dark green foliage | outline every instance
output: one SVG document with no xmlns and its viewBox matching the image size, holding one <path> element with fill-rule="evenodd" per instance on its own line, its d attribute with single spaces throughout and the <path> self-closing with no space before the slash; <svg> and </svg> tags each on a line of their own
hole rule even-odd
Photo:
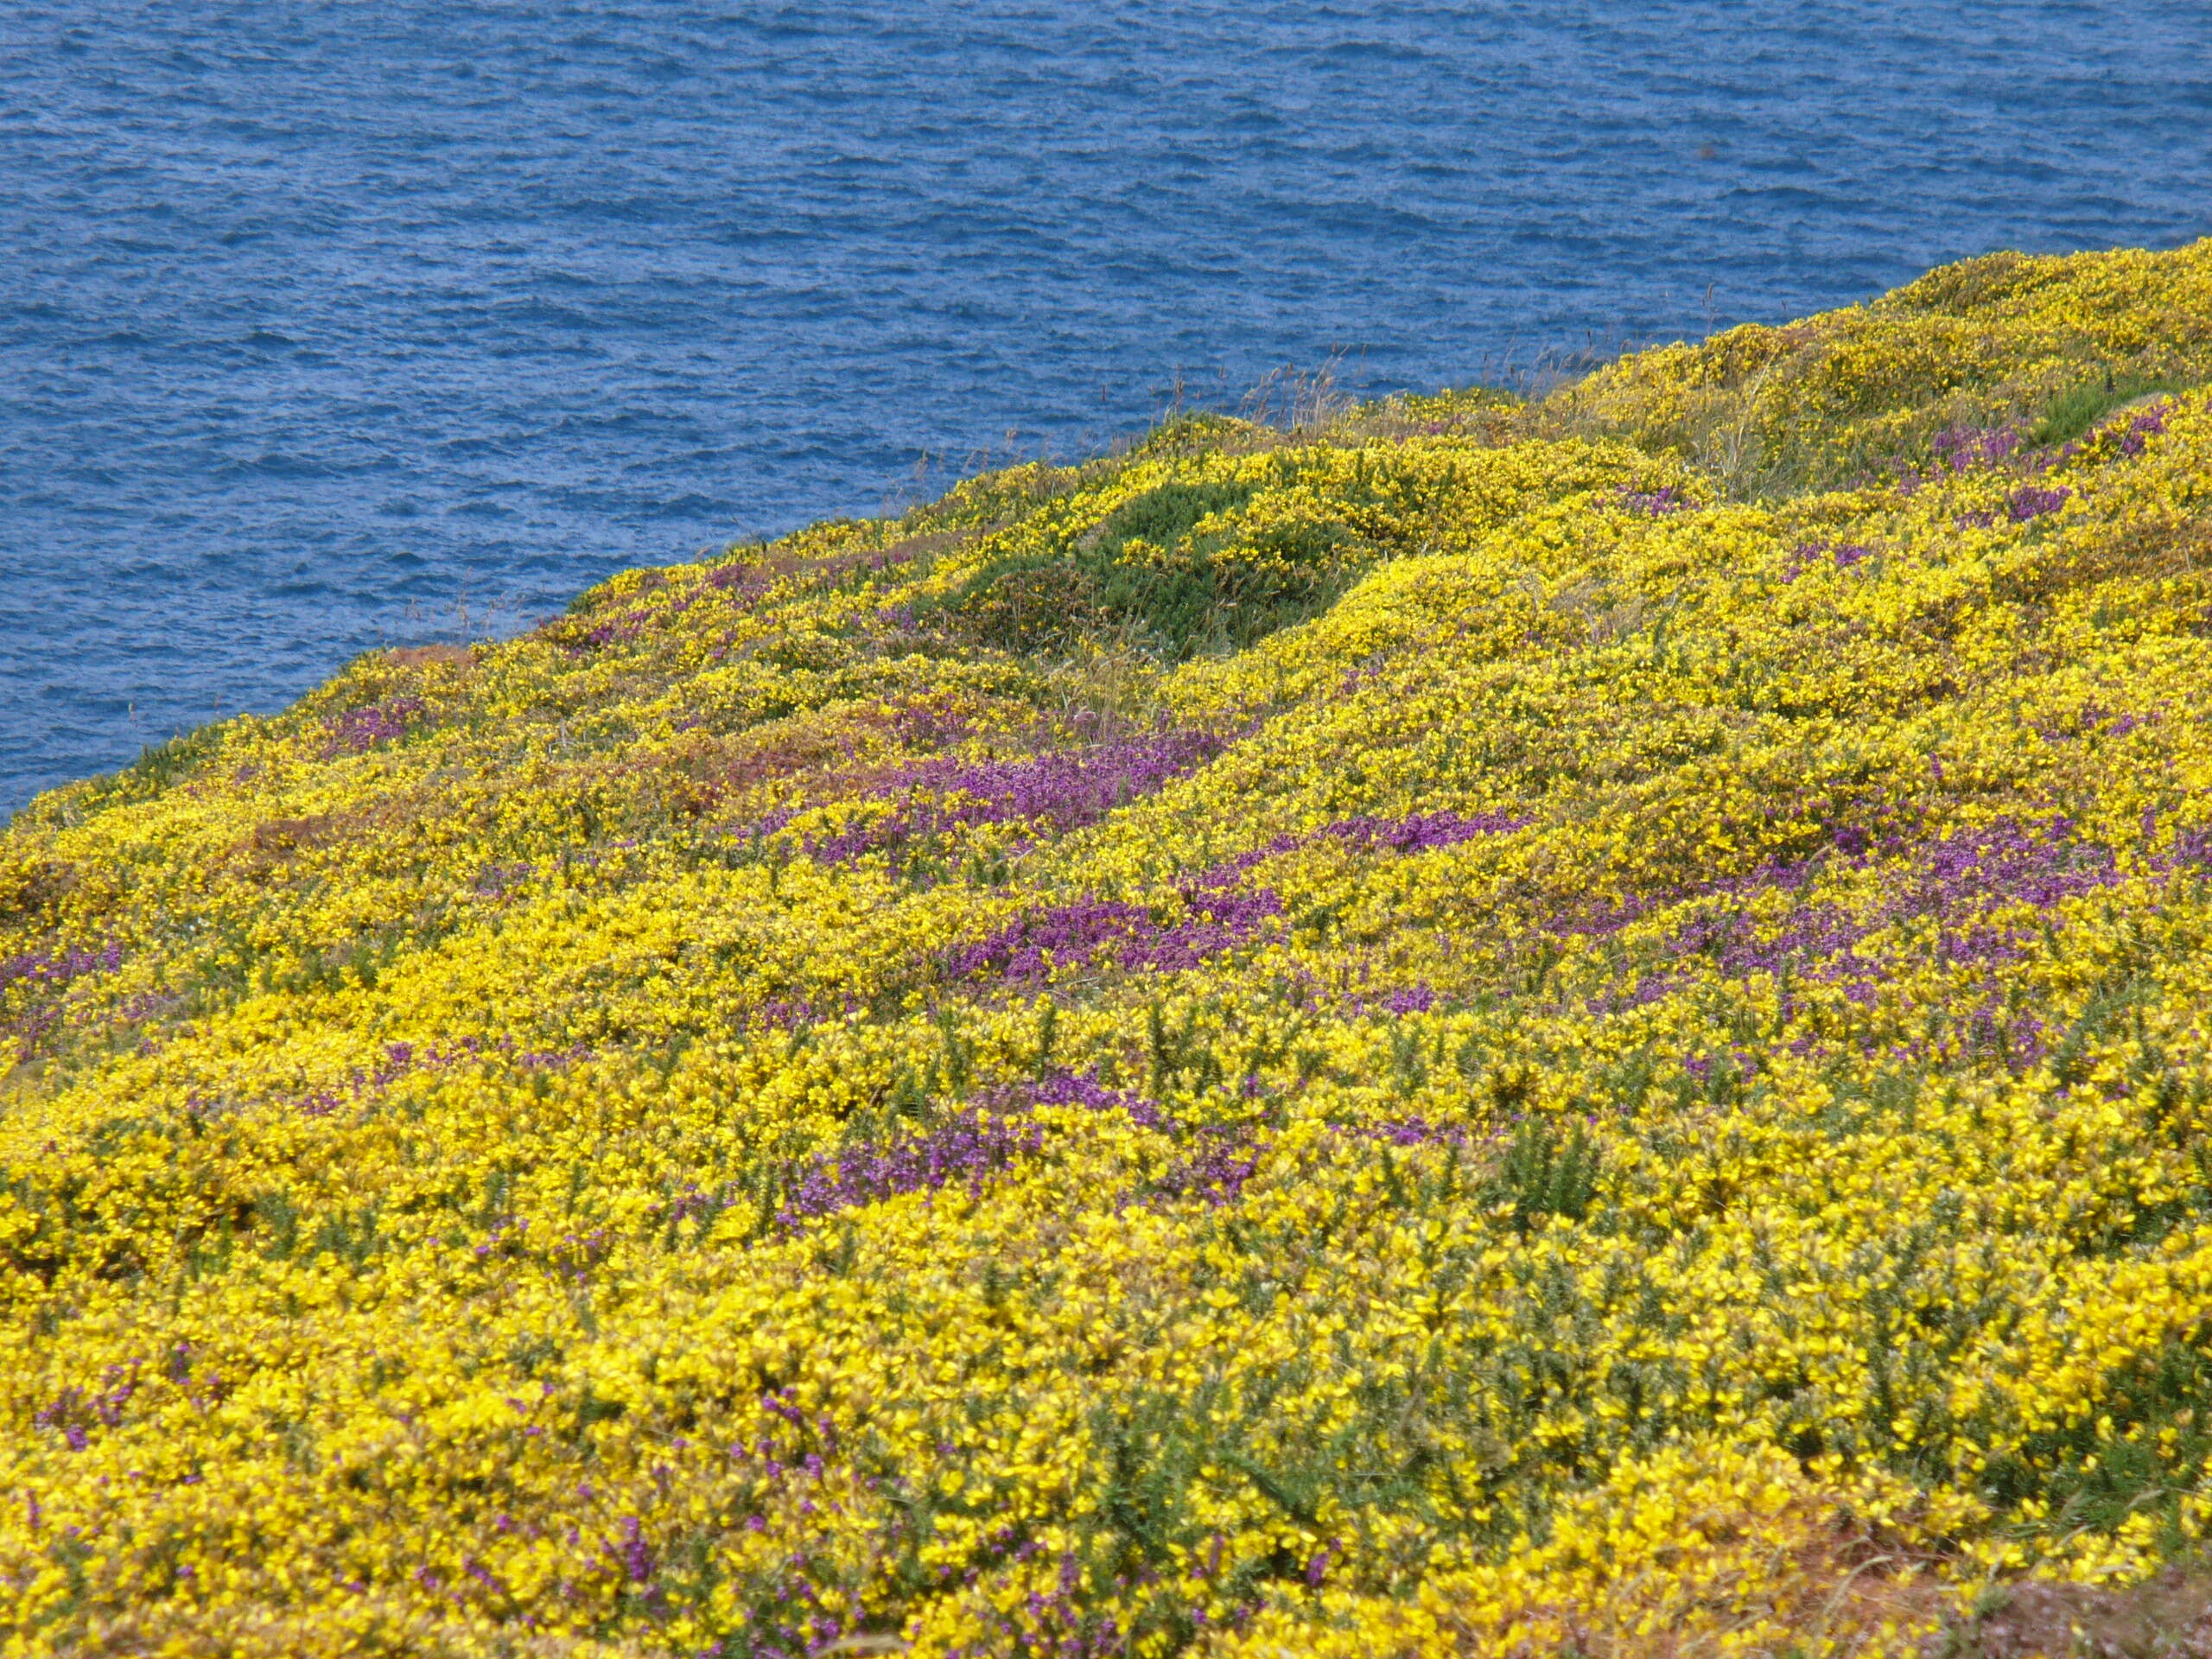
<svg viewBox="0 0 2212 1659">
<path fill-rule="evenodd" d="M 1182 661 L 1202 652 L 1239 648 L 1327 607 L 1363 560 L 1352 534 L 1340 524 L 1308 522 L 1265 530 L 1245 544 L 1257 557 L 1220 558 L 1240 538 L 1236 532 L 1192 533 L 1210 514 L 1232 512 L 1245 505 L 1261 486 L 1256 480 L 1166 484 L 1128 501 L 1058 555 L 1011 558 L 980 571 L 942 607 L 944 614 L 978 642 L 1016 652 L 1067 651 L 1085 637 L 1122 639 L 1166 662 Z"/>
<path fill-rule="evenodd" d="M 2115 377 L 2108 369 L 2101 378 L 2077 385 L 2054 397 L 2029 435 L 2031 442 L 2038 445 L 2063 444 L 2076 441 L 2114 410 L 2145 396 L 2177 388 L 2169 381 L 2135 375 Z"/>
<path fill-rule="evenodd" d="M 311 1255 L 328 1251 L 359 1270 L 384 1247 L 379 1224 L 380 1205 L 372 1203 L 353 1210 L 335 1211 L 325 1216 L 318 1224 L 309 1243 Z"/>
<path fill-rule="evenodd" d="M 2202 1325 L 2113 1378 L 2101 1416 L 2030 1436 L 2018 1452 L 1994 1461 L 1985 1477 L 1985 1496 L 2006 1510 L 2032 1498 L 2049 1506 L 2050 1516 L 2036 1520 L 2031 1529 L 2037 1534 L 2110 1533 L 2132 1514 L 2148 1514 L 2162 1523 L 2164 1550 L 2173 1551 L 2184 1541 L 2178 1523 L 2179 1503 L 2212 1452 L 2212 1422 L 2206 1421 L 2202 1404 L 2212 1391 L 2212 1326 Z"/>
<path fill-rule="evenodd" d="M 251 1229 L 257 1234 L 262 1252 L 274 1261 L 289 1260 L 297 1249 L 302 1217 L 293 1199 L 283 1189 L 271 1187 L 257 1194 L 252 1201 Z"/>
<path fill-rule="evenodd" d="M 1093 551 L 1109 559 L 1118 557 L 1132 541 L 1141 539 L 1172 550 L 1205 517 L 1243 507 L 1258 488 L 1253 481 L 1223 480 L 1207 483 L 1164 485 L 1128 501 L 1107 518 L 1095 534 Z"/>
<path fill-rule="evenodd" d="M 1427 1430 L 1418 1403 L 1425 1384 L 1400 1377 L 1371 1380 L 1358 1390 L 1351 1421 L 1330 1431 L 1283 1433 L 1282 1405 L 1313 1382 L 1313 1365 L 1300 1361 L 1241 1399 L 1210 1382 L 1186 1395 L 1153 1393 L 1097 1410 L 1089 1428 L 1101 1465 L 1096 1501 L 1073 1522 L 1080 1541 L 1073 1554 L 1083 1580 L 1158 1582 L 1140 1618 L 1139 1632 L 1158 1632 L 1179 1647 L 1193 1635 L 1185 1589 L 1161 1572 L 1179 1557 L 1199 1563 L 1194 1573 L 1231 1605 L 1255 1605 L 1270 1583 L 1312 1581 L 1329 1567 L 1334 1551 L 1325 1547 L 1315 1557 L 1280 1546 L 1267 1556 L 1230 1560 L 1222 1553 L 1205 1498 L 1209 1488 L 1242 1486 L 1259 1495 L 1288 1522 L 1312 1531 L 1332 1511 L 1359 1530 L 1372 1514 L 1433 1510 L 1435 1471 L 1421 1441 Z"/>
<path fill-rule="evenodd" d="M 1578 1222 L 1585 1217 L 1596 1191 L 1599 1161 L 1585 1129 L 1580 1124 L 1564 1139 L 1553 1125 L 1531 1122 L 1518 1130 L 1490 1186 L 1492 1204 L 1510 1206 L 1510 1224 L 1523 1237 L 1544 1217 L 1554 1215 Z"/>
</svg>

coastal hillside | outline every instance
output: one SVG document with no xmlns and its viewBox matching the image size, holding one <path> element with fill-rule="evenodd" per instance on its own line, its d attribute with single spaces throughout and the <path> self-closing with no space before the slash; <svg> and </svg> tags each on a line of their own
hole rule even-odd
<svg viewBox="0 0 2212 1659">
<path fill-rule="evenodd" d="M 1709 1655 L 2135 1653 L 2212 1611 L 2212 241 L 2171 252 L 1976 259 L 1852 310 L 1635 354 L 1533 402 L 1483 391 L 1168 423 L 1119 455 L 985 474 L 925 507 L 613 579 L 524 639 L 369 655 L 281 715 L 229 720 L 32 804 L 0 851 L 0 1627 L 6 1652 L 112 1655 Z"/>
</svg>

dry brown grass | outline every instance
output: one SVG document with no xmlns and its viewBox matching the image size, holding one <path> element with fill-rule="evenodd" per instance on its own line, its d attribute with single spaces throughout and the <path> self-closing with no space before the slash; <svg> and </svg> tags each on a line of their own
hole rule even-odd
<svg viewBox="0 0 2212 1659">
<path fill-rule="evenodd" d="M 474 664 L 474 654 L 470 648 L 456 645 L 435 644 L 416 646 L 393 648 L 386 653 L 390 661 L 397 666 L 413 669 L 442 665 L 466 667 Z"/>
<path fill-rule="evenodd" d="M 2117 1590 L 2069 1583 L 2027 1582 L 1993 1590 L 1978 1612 L 1949 1628 L 1937 1650 L 1946 1659 L 2212 1659 L 2212 1566 L 2196 1562 L 2174 1565 L 2144 1584 Z"/>
</svg>

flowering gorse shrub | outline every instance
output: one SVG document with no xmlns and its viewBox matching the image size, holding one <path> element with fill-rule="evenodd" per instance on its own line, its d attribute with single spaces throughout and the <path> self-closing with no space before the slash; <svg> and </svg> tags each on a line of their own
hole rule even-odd
<svg viewBox="0 0 2212 1659">
<path fill-rule="evenodd" d="M 1118 458 L 986 474 L 899 519 L 829 524 L 715 561 L 620 575 L 533 636 L 463 653 L 370 655 L 283 715 L 234 719 L 32 804 L 0 842 L 1 1627 L 10 1652 L 468 1655 L 1913 1653 L 1999 1580 L 2114 1595 L 2201 1546 L 2212 1505 L 2212 243 L 2171 254 L 1974 262 L 1847 314 L 1634 357 L 1534 407 L 1478 397 L 1394 400 L 1292 435 L 1228 420 L 1179 423 Z M 2085 423 L 2044 438 L 2041 400 L 2063 391 Z"/>
</svg>

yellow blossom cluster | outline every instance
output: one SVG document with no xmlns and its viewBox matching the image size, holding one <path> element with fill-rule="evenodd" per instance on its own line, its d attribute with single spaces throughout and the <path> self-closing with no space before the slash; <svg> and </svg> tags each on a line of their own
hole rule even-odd
<svg viewBox="0 0 2212 1659">
<path fill-rule="evenodd" d="M 0 1653 L 616 1656 L 1913 1653 L 2012 1580 L 2127 1586 L 2198 1548 L 2212 1517 L 2212 301 L 2209 242 L 2173 252 L 1972 261 L 1852 311 L 1638 354 L 1529 404 L 1484 393 L 1395 398 L 1304 429 L 1184 419 L 1122 455 L 987 474 L 927 506 L 613 579 L 524 639 L 368 655 L 284 714 L 213 725 L 27 808 L 0 843 Z"/>
</svg>

